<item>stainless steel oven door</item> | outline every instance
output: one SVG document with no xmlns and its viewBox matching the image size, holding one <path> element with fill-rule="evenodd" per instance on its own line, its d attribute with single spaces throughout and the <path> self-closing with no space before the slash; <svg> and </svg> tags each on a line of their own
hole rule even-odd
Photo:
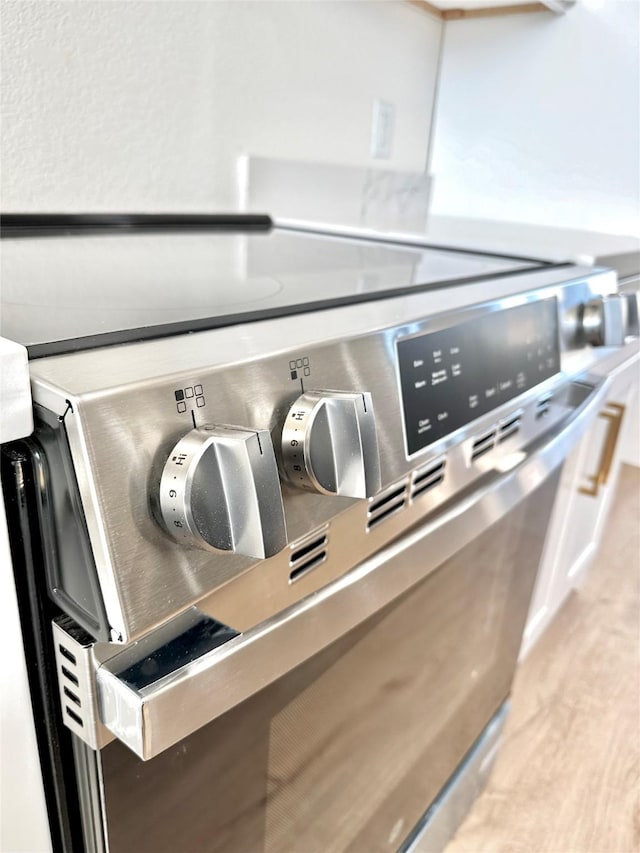
<svg viewBox="0 0 640 853">
<path fill-rule="evenodd" d="M 332 586 L 263 627 L 233 639 L 178 672 L 162 676 L 157 683 L 133 685 L 111 660 L 97 672 L 103 721 L 147 761 L 116 739 L 95 755 L 102 825 L 110 851 L 185 851 L 290 853 L 395 851 L 403 843 L 509 692 L 533 585 L 563 461 L 601 394 L 587 390 L 573 418 L 528 452 L 512 459 L 513 466 L 438 512 Z M 176 733 L 189 731 L 200 716 L 212 720 L 176 743 Z"/>
</svg>

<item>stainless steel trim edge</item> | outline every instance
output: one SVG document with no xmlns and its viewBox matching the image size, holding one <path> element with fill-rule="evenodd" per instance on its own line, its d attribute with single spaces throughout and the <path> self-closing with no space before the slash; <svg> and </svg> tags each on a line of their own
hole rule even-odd
<svg viewBox="0 0 640 853">
<path fill-rule="evenodd" d="M 112 640 L 120 643 L 127 634 L 126 622 L 121 603 L 122 599 L 119 578 L 114 569 L 108 535 L 101 514 L 87 511 L 87 507 L 99 505 L 98 483 L 103 482 L 96 479 L 92 466 L 91 457 L 85 425 L 77 414 L 77 399 L 71 398 L 71 408 L 64 418 L 67 434 L 72 451 L 72 460 L 85 510 L 85 517 L 100 583 L 100 588 L 108 616 Z"/>
</svg>

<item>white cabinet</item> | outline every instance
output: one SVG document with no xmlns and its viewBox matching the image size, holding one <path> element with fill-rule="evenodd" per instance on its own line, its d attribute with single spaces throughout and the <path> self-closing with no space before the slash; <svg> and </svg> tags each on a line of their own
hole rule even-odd
<svg viewBox="0 0 640 853">
<path fill-rule="evenodd" d="M 614 490 L 620 465 L 620 437 L 624 428 L 640 432 L 640 424 L 626 425 L 625 420 L 633 409 L 633 398 L 638 392 L 639 368 L 637 346 L 633 355 L 622 359 L 611 371 L 613 383 L 606 401 L 594 423 L 565 463 L 523 639 L 521 658 L 525 656 L 546 628 L 571 590 L 580 584 L 596 554 Z"/>
</svg>

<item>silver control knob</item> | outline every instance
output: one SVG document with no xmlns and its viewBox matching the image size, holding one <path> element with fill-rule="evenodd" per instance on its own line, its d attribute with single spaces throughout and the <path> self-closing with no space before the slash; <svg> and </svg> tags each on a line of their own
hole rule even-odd
<svg viewBox="0 0 640 853">
<path fill-rule="evenodd" d="M 192 430 L 177 443 L 165 464 L 161 478 L 159 507 L 164 526 L 174 539 L 181 543 L 194 545 L 207 550 L 216 549 L 258 558 L 266 558 L 282 550 L 286 544 L 286 531 L 282 498 L 276 460 L 270 434 L 267 430 L 256 431 L 232 426 L 208 425 Z"/>
<path fill-rule="evenodd" d="M 583 306 L 581 322 L 582 336 L 589 343 L 594 346 L 623 346 L 625 338 L 627 321 L 627 301 L 620 295 L 614 294 L 593 299 Z"/>
<path fill-rule="evenodd" d="M 284 472 L 288 481 L 294 485 L 327 495 L 338 495 L 356 498 L 370 497 L 381 488 L 381 475 L 375 420 L 371 394 L 334 391 L 310 391 L 302 394 L 291 408 L 285 420 L 282 435 L 282 451 Z"/>
</svg>

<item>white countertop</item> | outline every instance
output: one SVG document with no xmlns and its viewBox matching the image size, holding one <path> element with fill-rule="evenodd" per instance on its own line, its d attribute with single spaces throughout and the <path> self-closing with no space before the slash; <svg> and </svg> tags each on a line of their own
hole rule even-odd
<svg viewBox="0 0 640 853">
<path fill-rule="evenodd" d="M 608 234 L 577 229 L 561 228 L 530 224 L 439 216 L 434 216 L 429 219 L 426 236 L 430 243 L 443 242 L 455 247 L 529 256 L 554 261 L 571 260 L 582 264 L 605 263 L 607 258 L 613 259 L 623 256 L 637 256 L 634 271 L 640 272 L 640 236 Z"/>
<path fill-rule="evenodd" d="M 443 216 L 430 216 L 425 232 L 419 233 L 380 232 L 367 229 L 279 219 L 277 225 L 335 233 L 344 233 L 371 238 L 400 240 L 454 248 L 519 256 L 555 262 L 571 261 L 586 266 L 597 264 L 614 267 L 622 278 L 640 272 L 640 235 L 616 235 L 576 229 L 551 227 L 533 224 Z"/>
</svg>

